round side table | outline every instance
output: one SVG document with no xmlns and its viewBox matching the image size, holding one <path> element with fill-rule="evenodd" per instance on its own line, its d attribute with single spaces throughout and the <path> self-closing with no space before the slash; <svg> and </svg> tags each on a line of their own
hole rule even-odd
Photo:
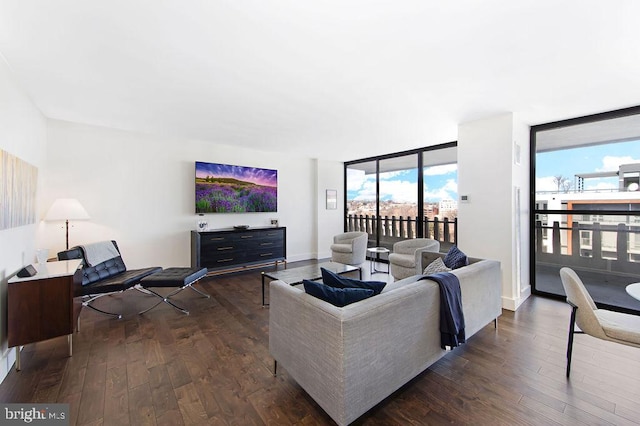
<svg viewBox="0 0 640 426">
<path fill-rule="evenodd" d="M 380 273 L 384 273 L 389 274 L 390 270 L 389 268 L 388 257 L 390 253 L 389 249 L 382 247 L 368 247 L 367 250 L 367 256 L 370 261 L 370 274 Z M 387 271 L 376 269 L 375 263 L 380 260 L 380 255 L 386 254 L 387 258 Z"/>
<path fill-rule="evenodd" d="M 640 283 L 632 283 L 634 284 L 630 284 L 625 288 L 627 293 L 632 297 L 638 300 L 640 300 Z"/>
</svg>

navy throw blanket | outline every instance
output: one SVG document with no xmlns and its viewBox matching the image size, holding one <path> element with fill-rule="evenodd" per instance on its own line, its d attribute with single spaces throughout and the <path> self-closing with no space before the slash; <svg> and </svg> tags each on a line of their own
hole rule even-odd
<svg viewBox="0 0 640 426">
<path fill-rule="evenodd" d="M 448 272 L 442 272 L 424 276 L 420 280 L 426 279 L 434 281 L 438 283 L 440 290 L 440 318 L 441 348 L 445 350 L 447 345 L 452 348 L 456 347 L 465 342 L 465 325 L 462 307 L 460 284 L 457 276 Z"/>
</svg>

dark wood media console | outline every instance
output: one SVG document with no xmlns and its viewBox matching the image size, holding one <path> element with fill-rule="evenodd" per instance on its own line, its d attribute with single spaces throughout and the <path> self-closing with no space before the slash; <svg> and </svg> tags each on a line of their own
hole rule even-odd
<svg viewBox="0 0 640 426">
<path fill-rule="evenodd" d="M 191 231 L 191 267 L 206 267 L 210 273 L 218 273 L 235 271 L 271 263 L 286 262 L 286 227 L 254 227 L 245 229 L 237 229 L 231 228 L 207 231 Z"/>
</svg>

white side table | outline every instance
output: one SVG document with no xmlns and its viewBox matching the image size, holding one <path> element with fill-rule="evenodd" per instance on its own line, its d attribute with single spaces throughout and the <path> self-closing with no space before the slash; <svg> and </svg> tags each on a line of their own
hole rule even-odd
<svg viewBox="0 0 640 426">
<path fill-rule="evenodd" d="M 367 256 L 371 262 L 370 263 L 370 274 L 380 273 L 384 273 L 389 274 L 389 264 L 387 261 L 387 271 L 381 270 L 376 269 L 375 262 L 379 260 L 381 254 L 386 254 L 388 262 L 388 257 L 390 253 L 389 249 L 382 247 L 371 247 L 367 249 Z"/>
<path fill-rule="evenodd" d="M 632 283 L 634 284 L 629 284 L 626 288 L 626 292 L 632 297 L 638 300 L 640 300 L 640 283 Z"/>
</svg>

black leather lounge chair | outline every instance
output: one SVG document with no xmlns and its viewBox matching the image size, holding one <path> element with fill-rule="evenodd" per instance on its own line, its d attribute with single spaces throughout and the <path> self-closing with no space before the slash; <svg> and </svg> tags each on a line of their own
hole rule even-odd
<svg viewBox="0 0 640 426">
<path fill-rule="evenodd" d="M 93 302 L 102 297 L 127 290 L 134 287 L 143 278 L 162 270 L 162 267 L 152 267 L 128 271 L 121 256 L 117 256 L 113 258 L 92 266 L 88 266 L 85 252 L 81 246 L 77 246 L 65 251 L 58 252 L 58 260 L 83 259 L 83 273 L 82 286 L 79 294 L 74 295 L 83 298 L 82 305 L 101 313 L 119 318 L 122 318 L 121 314 L 109 312 L 105 311 L 94 306 Z M 120 253 L 116 241 L 111 241 L 119 254 Z"/>
</svg>

